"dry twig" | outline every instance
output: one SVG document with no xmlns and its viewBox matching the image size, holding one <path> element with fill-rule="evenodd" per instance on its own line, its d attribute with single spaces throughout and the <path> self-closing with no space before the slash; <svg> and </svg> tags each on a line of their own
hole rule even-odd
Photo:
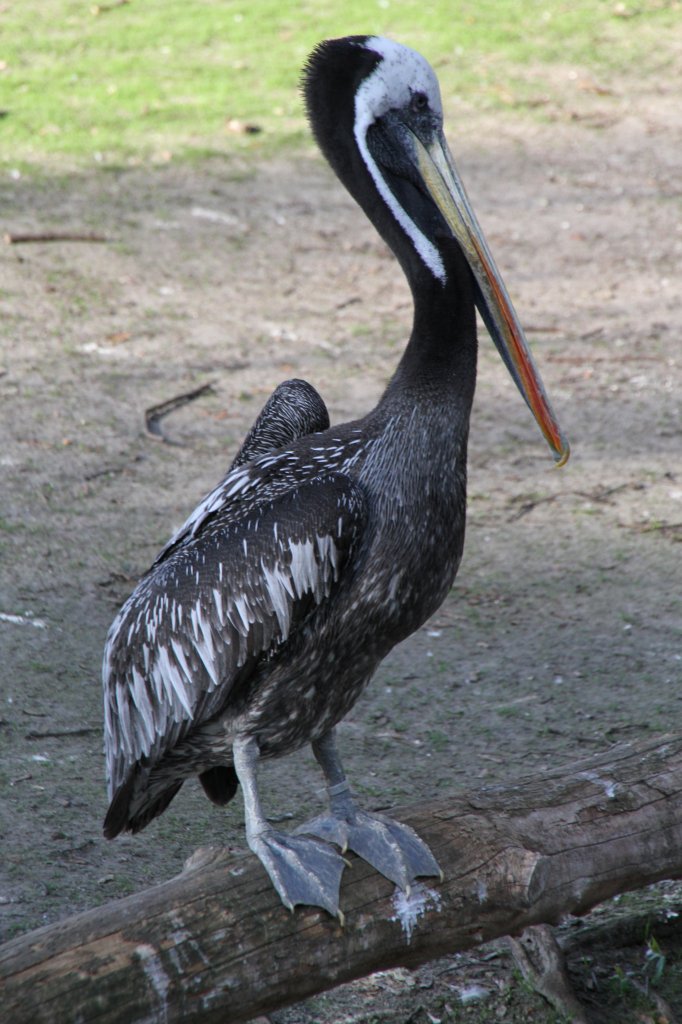
<svg viewBox="0 0 682 1024">
<path fill-rule="evenodd" d="M 104 243 L 110 241 L 107 236 L 96 233 L 89 233 L 57 231 L 53 232 L 31 233 L 18 233 L 6 232 L 3 237 L 6 244 L 11 245 L 33 243 L 72 242 Z"/>
<path fill-rule="evenodd" d="M 145 425 L 147 433 L 156 440 L 173 445 L 180 445 L 180 442 L 169 439 L 163 432 L 161 425 L 161 420 L 176 410 L 208 393 L 213 393 L 213 383 L 209 382 L 189 392 L 183 393 L 145 410 Z"/>
</svg>

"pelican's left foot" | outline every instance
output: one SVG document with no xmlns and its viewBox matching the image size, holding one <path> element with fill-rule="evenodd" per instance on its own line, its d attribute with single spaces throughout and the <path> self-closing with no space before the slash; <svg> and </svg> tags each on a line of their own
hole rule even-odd
<svg viewBox="0 0 682 1024">
<path fill-rule="evenodd" d="M 294 834 L 311 834 L 341 847 L 342 853 L 351 850 L 404 891 L 409 893 L 412 883 L 420 876 L 436 876 L 443 880 L 443 873 L 429 848 L 412 828 L 381 814 L 373 814 L 357 809 L 348 797 L 342 813 L 336 811 L 321 815 L 297 828 Z"/>
<path fill-rule="evenodd" d="M 325 774 L 330 811 L 299 827 L 295 832 L 312 834 L 340 846 L 342 851 L 351 850 L 408 894 L 412 883 L 420 876 L 436 876 L 443 880 L 443 873 L 428 847 L 410 827 L 381 814 L 371 814 L 357 808 L 343 769 L 336 746 L 333 728 L 312 743 L 313 752 Z"/>
</svg>

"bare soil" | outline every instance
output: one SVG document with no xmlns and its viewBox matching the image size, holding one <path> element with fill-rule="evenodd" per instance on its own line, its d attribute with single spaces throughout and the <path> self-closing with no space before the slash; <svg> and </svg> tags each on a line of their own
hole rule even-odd
<svg viewBox="0 0 682 1024">
<path fill-rule="evenodd" d="M 316 155 L 251 164 L 230 161 L 2 182 L 2 229 L 14 232 L 102 232 L 109 241 L 21 244 L 0 246 L 0 468 L 0 936 L 4 939 L 176 874 L 195 846 L 214 843 L 243 847 L 242 810 L 238 799 L 224 813 L 209 805 L 196 785 L 187 785 L 163 817 L 137 837 L 105 842 L 99 663 L 106 630 L 119 605 L 171 532 L 217 479 L 270 391 L 286 376 L 304 376 L 322 392 L 337 423 L 364 412 L 375 402 L 396 363 L 410 327 L 410 296 L 393 258 Z M 390 656 L 339 732 L 353 786 L 368 807 L 386 807 L 535 772 L 619 742 L 681 729 L 682 433 L 681 403 L 682 119 L 674 86 L 626 83 L 609 89 L 566 75 L 566 101 L 535 115 L 480 115 L 452 103 L 451 146 L 531 339 L 546 383 L 573 447 L 572 461 L 559 472 L 484 332 L 471 434 L 469 520 L 465 558 L 453 591 L 433 620 Z M 502 946 L 410 971 L 387 972 L 272 1017 L 277 1024 L 310 1022 L 549 1021 L 561 1019 L 519 981 Z M 614 926 L 571 960 L 577 987 L 595 1021 L 671 1021 L 682 1012 L 681 938 L 674 932 L 679 892 L 667 885 L 591 915 Z M 304 752 L 263 771 L 271 815 L 297 823 L 320 798 L 320 778 Z M 145 432 L 144 410 L 207 382 L 211 391 L 163 420 L 166 444 Z M 639 915 L 640 929 L 618 930 L 623 907 Z M 652 969 L 651 934 L 665 957 L 657 980 Z"/>
</svg>

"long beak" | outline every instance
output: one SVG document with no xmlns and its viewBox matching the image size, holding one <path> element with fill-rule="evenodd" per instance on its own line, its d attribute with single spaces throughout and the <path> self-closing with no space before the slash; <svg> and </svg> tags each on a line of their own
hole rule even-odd
<svg viewBox="0 0 682 1024">
<path fill-rule="evenodd" d="M 480 291 L 479 311 L 503 360 L 553 452 L 558 467 L 564 465 L 569 458 L 570 449 L 552 409 L 517 316 L 486 242 L 443 136 L 439 136 L 427 147 L 411 132 L 420 173 L 429 192 L 465 254 Z"/>
</svg>

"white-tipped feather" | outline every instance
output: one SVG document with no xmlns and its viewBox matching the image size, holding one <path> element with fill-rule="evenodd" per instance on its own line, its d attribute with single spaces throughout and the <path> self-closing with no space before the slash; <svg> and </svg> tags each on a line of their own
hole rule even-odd
<svg viewBox="0 0 682 1024">
<path fill-rule="evenodd" d="M 158 664 L 161 672 L 166 694 L 174 708 L 176 721 L 180 721 L 182 716 L 177 715 L 177 703 L 179 702 L 187 717 L 192 718 L 192 705 L 183 675 L 175 662 L 171 657 L 169 649 L 164 645 L 159 647 L 158 658 Z"/>
<path fill-rule="evenodd" d="M 234 598 L 233 605 L 236 610 L 242 625 L 239 631 L 245 635 L 248 633 L 250 626 L 255 620 L 246 597 L 244 594 L 239 594 Z"/>
<path fill-rule="evenodd" d="M 263 562 L 261 562 L 263 576 L 269 597 L 278 622 L 279 630 L 283 641 L 288 638 L 290 626 L 290 603 L 289 598 L 293 596 L 290 591 L 290 585 L 288 579 L 279 569 L 269 570 Z"/>
<path fill-rule="evenodd" d="M 291 554 L 291 576 L 299 598 L 303 596 L 306 592 L 315 590 L 315 579 L 317 566 L 314 558 L 313 545 L 309 539 L 303 542 L 291 542 L 289 546 Z"/>
<path fill-rule="evenodd" d="M 307 597 L 319 603 L 329 596 L 340 571 L 339 543 L 357 514 L 357 498 L 337 496 L 328 501 L 328 530 L 318 528 L 309 536 L 287 536 L 278 520 L 261 535 L 262 514 L 255 513 L 224 536 L 232 544 L 216 559 L 213 546 L 194 548 L 196 542 L 187 537 L 169 560 L 158 563 L 158 584 L 154 569 L 124 606 L 111 629 L 105 653 L 103 671 L 109 695 L 105 703 L 106 751 L 111 785 L 114 789 L 123 781 L 129 768 L 140 758 L 155 758 L 168 742 L 175 741 L 224 704 L 233 674 L 258 654 L 280 646 L 288 640 Z M 231 484 L 247 491 L 248 472 L 242 469 Z M 208 514 L 213 505 L 206 499 L 188 523 Z"/>
</svg>

